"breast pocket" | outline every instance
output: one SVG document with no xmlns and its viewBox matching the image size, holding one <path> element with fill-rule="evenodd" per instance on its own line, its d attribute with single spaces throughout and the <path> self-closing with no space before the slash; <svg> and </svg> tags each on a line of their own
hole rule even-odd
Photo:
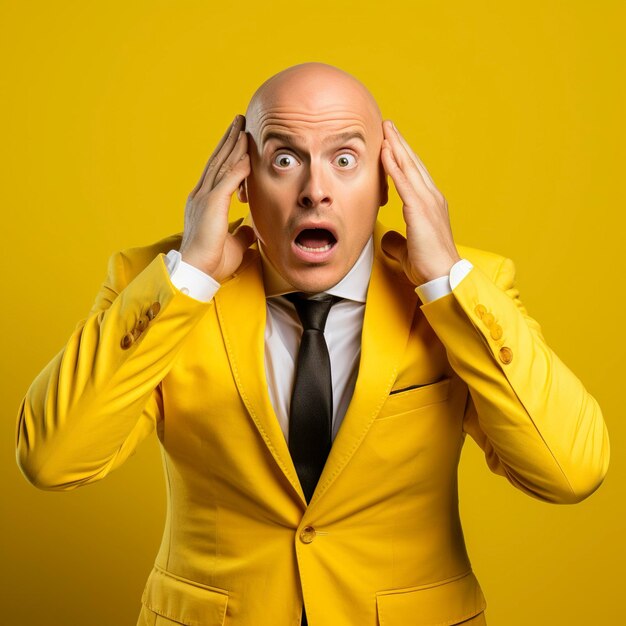
<svg viewBox="0 0 626 626">
<path fill-rule="evenodd" d="M 223 626 L 228 602 L 228 592 L 218 588 L 203 585 L 175 575 L 155 566 L 148 579 L 142 598 L 142 607 L 137 626 L 163 626 L 177 624 L 188 626 Z"/>
<path fill-rule="evenodd" d="M 409 385 L 396 390 L 392 390 L 380 410 L 377 419 L 384 419 L 390 417 L 395 417 L 424 406 L 445 401 L 448 397 L 450 392 L 451 378 L 447 377 L 432 383 L 424 384 Z"/>
<path fill-rule="evenodd" d="M 458 577 L 430 585 L 381 592 L 377 593 L 377 609 L 380 626 L 437 626 L 450 626 L 458 624 L 486 625 L 484 616 L 485 600 L 477 580 L 471 571 Z"/>
</svg>

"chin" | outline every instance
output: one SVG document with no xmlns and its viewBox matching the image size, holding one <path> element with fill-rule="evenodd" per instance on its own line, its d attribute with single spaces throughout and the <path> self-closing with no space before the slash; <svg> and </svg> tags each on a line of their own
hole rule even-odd
<svg viewBox="0 0 626 626">
<path fill-rule="evenodd" d="M 325 271 L 321 268 L 316 268 L 308 272 L 308 277 L 301 274 L 292 277 L 288 280 L 293 287 L 299 291 L 307 293 L 317 293 L 325 291 L 338 283 L 346 273 L 342 274 L 336 272 L 330 273 Z"/>
</svg>

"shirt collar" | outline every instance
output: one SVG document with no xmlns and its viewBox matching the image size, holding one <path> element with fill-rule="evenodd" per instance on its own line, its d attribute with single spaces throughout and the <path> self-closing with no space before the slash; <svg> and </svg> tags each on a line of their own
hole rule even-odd
<svg viewBox="0 0 626 626">
<path fill-rule="evenodd" d="M 335 285 L 324 292 L 328 294 L 362 303 L 366 303 L 366 296 L 370 278 L 374 254 L 373 234 L 367 242 L 357 260 L 348 273 Z M 276 269 L 264 252 L 262 243 L 258 241 L 258 248 L 260 252 L 263 270 L 263 277 L 266 297 L 274 297 L 297 291 L 294 287 L 289 284 Z"/>
</svg>

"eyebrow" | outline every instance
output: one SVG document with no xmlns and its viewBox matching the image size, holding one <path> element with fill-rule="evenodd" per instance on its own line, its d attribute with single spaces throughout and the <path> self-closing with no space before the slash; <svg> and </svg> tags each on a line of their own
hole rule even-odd
<svg viewBox="0 0 626 626">
<path fill-rule="evenodd" d="M 358 139 L 366 146 L 366 141 L 364 135 L 359 131 L 349 131 L 327 137 L 321 142 L 324 144 L 334 143 L 333 144 L 345 143 L 353 139 Z M 266 145 L 272 139 L 289 145 L 293 147 L 297 147 L 297 141 L 295 141 L 297 136 L 289 135 L 273 131 L 269 131 L 263 140 L 263 145 Z"/>
</svg>

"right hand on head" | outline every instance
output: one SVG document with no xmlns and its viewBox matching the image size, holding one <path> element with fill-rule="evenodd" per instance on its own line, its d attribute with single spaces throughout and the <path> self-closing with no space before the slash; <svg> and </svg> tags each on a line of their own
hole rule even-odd
<svg viewBox="0 0 626 626">
<path fill-rule="evenodd" d="M 228 213 L 232 195 L 250 172 L 250 161 L 247 152 L 247 136 L 244 131 L 245 117 L 239 114 L 223 137 L 207 163 L 200 179 L 188 197 L 185 209 L 184 231 L 180 251 L 182 260 L 198 268 L 219 282 L 234 272 L 240 264 L 246 250 L 256 239 L 256 235 L 252 227 L 246 225 L 238 227 L 232 234 L 228 232 Z"/>
</svg>

